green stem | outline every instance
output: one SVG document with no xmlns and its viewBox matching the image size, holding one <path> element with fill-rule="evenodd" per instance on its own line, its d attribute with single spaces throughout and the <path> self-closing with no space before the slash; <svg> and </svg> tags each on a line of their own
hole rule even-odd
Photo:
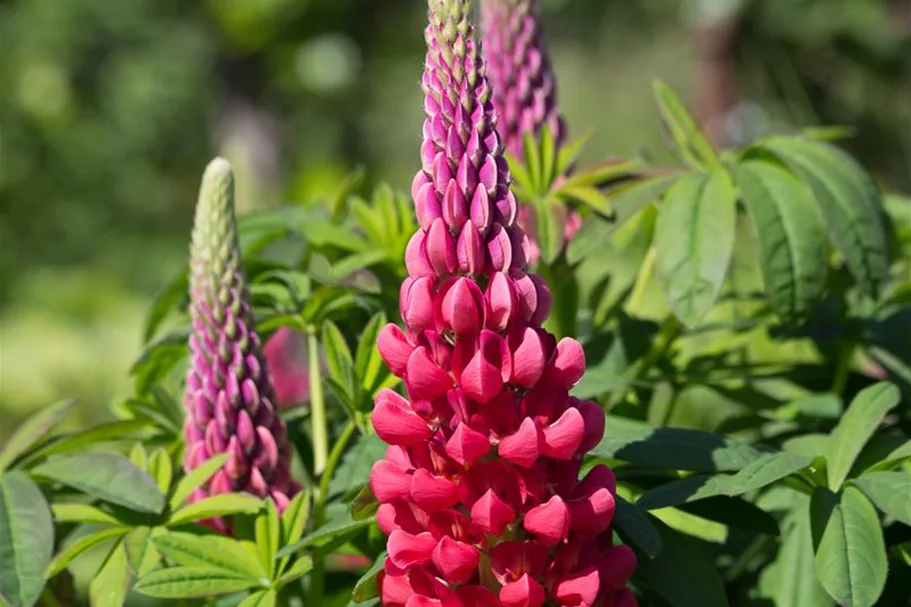
<svg viewBox="0 0 911 607">
<path fill-rule="evenodd" d="M 349 421 L 336 442 L 329 456 L 325 470 L 320 480 L 319 493 L 317 500 L 317 504 L 314 515 L 316 527 L 324 523 L 323 518 L 325 506 L 328 500 L 329 485 L 334 474 L 334 472 L 356 427 L 352 421 Z"/>
<path fill-rule="evenodd" d="M 633 315 L 640 311 L 646 287 L 653 273 L 654 269 L 656 255 L 656 251 L 654 247 L 650 247 L 644 259 L 628 301 L 627 306 L 627 312 Z"/>
<path fill-rule="evenodd" d="M 671 348 L 674 342 L 681 332 L 681 326 L 675 315 L 670 314 L 663 323 L 648 352 L 625 372 L 627 380 L 622 388 L 613 393 L 607 402 L 608 409 L 623 401 L 630 387 L 644 378 L 652 367 L 659 362 Z"/>
<path fill-rule="evenodd" d="M 851 370 L 851 363 L 853 359 L 854 351 L 854 345 L 851 343 L 844 343 L 840 349 L 836 365 L 836 370 L 831 390 L 835 395 L 840 395 L 844 392 Z"/>
<path fill-rule="evenodd" d="M 537 273 L 550 289 L 551 293 L 551 314 L 544 324 L 545 328 L 554 334 L 559 339 L 565 337 L 574 337 L 576 333 L 576 325 L 579 300 L 579 289 L 573 268 L 566 262 L 565 255 L 561 255 L 551 264 L 547 264 L 542 261 L 537 265 Z"/>
<path fill-rule="evenodd" d="M 314 463 L 314 473 L 317 477 L 325 470 L 328 456 L 328 435 L 325 404 L 321 375 L 318 338 L 314 331 L 308 334 L 308 358 L 310 389 L 310 400 L 312 436 Z"/>
</svg>

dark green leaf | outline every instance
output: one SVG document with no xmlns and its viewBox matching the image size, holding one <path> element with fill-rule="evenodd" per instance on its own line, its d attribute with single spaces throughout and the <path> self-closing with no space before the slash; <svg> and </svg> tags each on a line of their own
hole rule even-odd
<svg viewBox="0 0 911 607">
<path fill-rule="evenodd" d="M 145 325 L 143 339 L 146 343 L 151 340 L 164 320 L 189 297 L 188 270 L 184 268 L 164 285 L 154 297 Z"/>
<path fill-rule="evenodd" d="M 802 184 L 788 171 L 774 164 L 760 161 L 746 161 L 737 170 L 737 181 L 752 219 L 761 254 L 761 263 L 767 291 L 774 310 L 784 322 L 794 322 L 805 318 L 814 304 L 820 299 L 825 289 L 828 266 L 828 243 L 824 226 L 812 199 Z"/>
<path fill-rule="evenodd" d="M 663 548 L 661 535 L 646 512 L 617 495 L 615 499 L 616 506 L 614 520 L 618 532 L 626 543 L 631 545 L 649 558 L 654 558 L 660 554 Z"/>
<path fill-rule="evenodd" d="M 850 483 L 856 486 L 881 510 L 889 516 L 911 527 L 911 471 L 904 470 L 902 471 L 879 471 L 869 472 L 856 479 Z"/>
<path fill-rule="evenodd" d="M 383 458 L 387 447 L 374 433 L 367 435 L 361 435 L 357 443 L 345 453 L 330 483 L 330 495 L 346 494 L 365 484 L 368 480 L 373 463 Z"/>
<path fill-rule="evenodd" d="M 645 493 L 636 504 L 649 510 L 682 504 L 716 496 L 735 496 L 764 487 L 810 465 L 812 458 L 786 453 L 769 453 L 750 462 L 735 474 L 714 476 L 696 475 L 661 485 Z"/>
<path fill-rule="evenodd" d="M 42 409 L 27 419 L 13 434 L 5 443 L 0 454 L 0 473 L 7 468 L 38 441 L 44 439 L 49 432 L 56 426 L 75 403 L 74 398 L 54 404 Z"/>
<path fill-rule="evenodd" d="M 845 607 L 870 607 L 875 605 L 885 586 L 887 571 L 887 559 L 882 532 L 874 507 L 857 488 L 848 486 L 839 495 L 823 488 L 817 488 L 811 499 L 811 519 L 815 557 L 815 570 L 823 586 L 836 602 Z"/>
<path fill-rule="evenodd" d="M 844 256 L 848 267 L 859 282 L 875 295 L 888 274 L 888 241 L 882 216 L 883 210 L 881 196 L 870 178 L 852 158 L 837 148 L 825 143 L 799 138 L 773 137 L 763 145 L 778 156 L 806 182 L 812 192 L 832 240 Z"/>
<path fill-rule="evenodd" d="M 150 419 L 129 419 L 111 422 L 68 435 L 56 437 L 29 454 L 29 460 L 34 461 L 40 458 L 58 454 L 82 450 L 90 446 L 105 442 L 132 440 L 147 435 L 148 431 L 156 429 L 156 424 Z"/>
<path fill-rule="evenodd" d="M 701 320 L 713 304 L 724 281 L 733 251 L 736 209 L 736 193 L 725 172 L 717 171 L 711 174 L 689 174 L 677 181 L 666 194 L 658 216 L 654 235 L 656 251 L 655 267 L 656 275 L 673 312 L 685 324 L 691 327 Z"/>
<path fill-rule="evenodd" d="M 362 388 L 372 396 L 379 380 L 383 375 L 382 370 L 386 368 L 377 348 L 377 341 L 379 333 L 388 322 L 385 314 L 381 311 L 371 318 L 363 332 L 357 347 L 355 363 L 355 373 L 360 380 Z"/>
<path fill-rule="evenodd" d="M 607 459 L 617 459 L 644 466 L 700 472 L 719 472 L 740 470 L 751 462 L 760 458 L 762 453 L 752 446 L 722 436 L 694 430 L 677 428 L 654 428 L 645 423 L 614 416 L 608 416 L 604 438 L 592 451 L 592 455 Z"/>
<path fill-rule="evenodd" d="M 141 578 L 135 586 L 135 591 L 148 596 L 162 598 L 195 598 L 227 594 L 247 589 L 259 585 L 256 581 L 218 569 L 202 567 L 179 567 L 154 571 Z"/>
<path fill-rule="evenodd" d="M 890 410 L 897 405 L 900 399 L 900 392 L 896 386 L 888 382 L 880 382 L 861 391 L 852 401 L 836 428 L 832 431 L 827 460 L 829 488 L 838 491 L 860 452 Z"/>
<path fill-rule="evenodd" d="M 343 335 L 336 324 L 327 319 L 323 324 L 322 329 L 321 344 L 323 348 L 324 356 L 330 376 L 342 386 L 351 389 L 351 373 L 354 365 L 351 353 Z"/>
<path fill-rule="evenodd" d="M 26 474 L 20 471 L 9 471 L 0 475 L 0 599 L 13 607 L 27 607 L 35 604 L 41 594 L 45 582 L 44 572 L 51 559 L 54 542 L 54 529 L 50 510 L 40 490 Z M 25 439 L 20 439 L 19 446 L 26 443 Z"/>
<path fill-rule="evenodd" d="M 379 505 L 375 496 L 369 483 L 366 483 L 352 501 L 349 508 L 352 519 L 356 521 L 363 520 L 372 516 L 376 513 Z"/>
<path fill-rule="evenodd" d="M 724 591 L 724 587 L 717 568 L 712 560 L 695 540 L 672 529 L 657 519 L 651 519 L 662 537 L 663 551 L 654 559 L 639 559 L 636 571 L 659 594 L 673 607 L 727 607 L 728 603 Z"/>
<path fill-rule="evenodd" d="M 126 458 L 117 454 L 84 452 L 55 457 L 32 469 L 33 475 L 49 479 L 84 492 L 89 495 L 142 512 L 160 513 L 164 507 L 164 498 L 155 481 Z"/>
<path fill-rule="evenodd" d="M 750 502 L 740 498 L 723 496 L 716 496 L 698 501 L 679 505 L 677 509 L 701 518 L 735 528 L 773 536 L 779 535 L 779 528 L 775 518 Z"/>
<path fill-rule="evenodd" d="M 379 592 L 377 581 L 378 574 L 383 570 L 387 555 L 384 551 L 376 559 L 372 566 L 356 583 L 352 593 L 352 600 L 356 603 L 360 603 L 378 596 Z"/>
<path fill-rule="evenodd" d="M 175 367 L 182 360 L 187 356 L 188 331 L 167 334 L 145 346 L 138 359 L 130 369 L 130 374 L 134 377 L 137 394 L 146 395 L 154 384 L 165 378 Z"/>
</svg>

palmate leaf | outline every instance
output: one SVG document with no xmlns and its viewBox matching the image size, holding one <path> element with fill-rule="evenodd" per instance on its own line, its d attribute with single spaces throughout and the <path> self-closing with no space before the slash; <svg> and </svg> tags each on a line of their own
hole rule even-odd
<svg viewBox="0 0 911 607">
<path fill-rule="evenodd" d="M 736 193 L 726 173 L 717 171 L 710 174 L 692 173 L 681 178 L 667 191 L 659 212 L 654 236 L 656 252 L 655 265 L 656 275 L 672 311 L 686 325 L 691 327 L 697 324 L 713 305 L 726 275 L 733 251 L 736 213 Z"/>
<path fill-rule="evenodd" d="M 888 240 L 883 217 L 883 206 L 881 195 L 870 178 L 852 158 L 832 145 L 803 138 L 772 137 L 761 146 L 774 154 L 803 179 L 811 191 L 833 243 L 844 256 L 846 264 L 857 281 L 875 296 L 887 277 L 889 265 Z"/>
<path fill-rule="evenodd" d="M 832 432 L 827 459 L 829 488 L 836 491 L 841 487 L 856 459 L 887 413 L 898 404 L 900 397 L 899 388 L 888 382 L 880 382 L 863 390 L 854 398 L 837 426 Z"/>
<path fill-rule="evenodd" d="M 164 507 L 165 500 L 156 483 L 147 473 L 139 469 L 128 459 L 119 455 L 108 453 L 83 452 L 53 458 L 35 467 L 31 471 L 34 476 L 45 478 L 77 489 L 97 498 L 141 512 L 160 513 Z"/>
<path fill-rule="evenodd" d="M 767 293 L 774 310 L 784 322 L 794 322 L 805 318 L 814 304 L 820 299 L 825 289 L 828 266 L 828 242 L 823 223 L 812 199 L 801 182 L 788 171 L 769 162 L 750 160 L 740 165 L 736 173 L 737 182 L 750 215 L 761 252 L 761 263 Z"/>
<path fill-rule="evenodd" d="M 846 607 L 870 607 L 876 604 L 885 586 L 887 571 L 887 557 L 881 528 L 874 507 L 858 488 L 847 486 L 839 495 L 823 488 L 817 488 L 812 497 L 810 510 L 815 556 L 815 570 L 824 588 L 837 603 Z"/>
<path fill-rule="evenodd" d="M 44 586 L 44 572 L 50 560 L 54 542 L 54 529 L 49 508 L 41 492 L 28 475 L 21 471 L 15 470 L 0 474 L 0 602 L 5 602 L 12 607 L 28 607 L 36 603 Z"/>
</svg>

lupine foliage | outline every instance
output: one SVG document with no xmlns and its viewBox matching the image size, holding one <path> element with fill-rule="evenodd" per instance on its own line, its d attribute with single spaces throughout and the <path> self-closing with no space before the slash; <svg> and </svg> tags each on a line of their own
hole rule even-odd
<svg viewBox="0 0 911 607">
<path fill-rule="evenodd" d="M 114 421 L 70 432 L 54 431 L 75 403 L 68 401 L 37 411 L 0 450 L 0 601 L 12 605 L 123 605 L 133 597 L 205 605 L 565 606 L 570 607 L 903 605 L 911 594 L 911 355 L 905 334 L 911 252 L 906 201 L 883 196 L 864 169 L 821 130 L 770 136 L 736 149 L 717 150 L 674 94 L 660 82 L 655 87 L 658 111 L 679 165 L 654 167 L 641 159 L 611 159 L 587 168 L 575 166 L 583 140 L 566 140 L 553 103 L 557 78 L 549 71 L 531 1 L 484 0 L 486 46 L 476 39 L 466 0 L 430 0 L 423 88 L 425 119 L 410 197 L 384 185 L 362 198 L 360 172 L 351 173 L 332 199 L 234 218 L 231 168 L 218 159 L 204 173 L 189 265 L 161 290 L 143 330 L 148 345 L 132 369 L 136 393 L 113 406 Z M 305 404 L 277 409 L 272 374 L 259 345 L 279 331 L 294 331 L 307 343 Z M 543 101 L 545 110 L 510 123 L 495 90 L 508 62 L 506 104 Z M 536 210 L 537 261 L 517 217 L 523 205 Z M 583 226 L 570 240 L 559 224 L 568 206 L 577 209 Z"/>
</svg>

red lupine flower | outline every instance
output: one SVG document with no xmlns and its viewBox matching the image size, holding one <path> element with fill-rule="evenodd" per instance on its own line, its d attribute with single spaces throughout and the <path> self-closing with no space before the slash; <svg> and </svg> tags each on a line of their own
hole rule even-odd
<svg viewBox="0 0 911 607">
<path fill-rule="evenodd" d="M 401 288 L 400 305 L 405 331 L 392 324 L 381 330 L 377 347 L 392 372 L 403 380 L 408 399 L 388 389 L 377 395 L 372 422 L 379 437 L 390 445 L 385 458 L 374 465 L 369 481 L 380 504 L 376 519 L 388 537 L 388 557 L 380 581 L 382 603 L 387 607 L 540 607 L 546 603 L 566 607 L 630 607 L 637 603 L 625 587 L 636 561 L 628 547 L 611 545 L 616 483 L 611 469 L 599 464 L 578 480 L 582 455 L 600 441 L 606 420 L 599 405 L 569 397 L 569 391 L 583 376 L 585 364 L 582 348 L 574 339 L 557 340 L 540 326 L 549 313 L 550 293 L 539 278 L 526 272 L 528 240 L 517 222 L 516 202 L 508 186 L 509 178 L 485 72 L 468 18 L 470 0 L 429 0 L 428 50 L 423 81 L 425 108 L 423 166 L 414 179 L 413 195 L 420 227 L 405 253 L 409 275 Z"/>
</svg>

